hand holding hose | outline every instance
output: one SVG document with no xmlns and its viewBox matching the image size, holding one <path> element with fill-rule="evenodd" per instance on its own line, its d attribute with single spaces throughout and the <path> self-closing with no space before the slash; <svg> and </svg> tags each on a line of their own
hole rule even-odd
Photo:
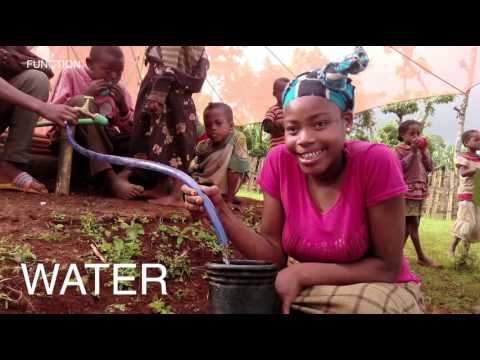
<svg viewBox="0 0 480 360">
<path fill-rule="evenodd" d="M 200 196 L 196 190 L 186 185 L 182 185 L 181 190 L 184 194 L 185 207 L 190 211 L 195 213 L 206 214 L 203 206 L 204 202 L 203 198 Z M 209 197 L 215 207 L 215 208 L 219 208 L 226 205 L 226 204 L 221 194 L 221 192 L 218 186 L 204 186 L 200 185 L 201 190 Z"/>
</svg>

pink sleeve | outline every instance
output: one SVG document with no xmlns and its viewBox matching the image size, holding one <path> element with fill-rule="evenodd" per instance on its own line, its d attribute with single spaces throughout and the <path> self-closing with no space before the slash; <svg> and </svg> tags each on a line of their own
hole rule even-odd
<svg viewBox="0 0 480 360">
<path fill-rule="evenodd" d="M 367 207 L 372 207 L 386 200 L 399 196 L 407 191 L 407 187 L 404 181 L 401 167 L 399 159 L 384 145 L 377 144 L 370 147 L 370 148 L 365 154 L 363 170 L 363 174 L 366 203 Z"/>
<path fill-rule="evenodd" d="M 280 147 L 275 148 L 269 152 L 264 162 L 261 170 L 259 175 L 257 179 L 257 184 L 262 190 L 264 192 L 268 194 L 277 200 L 281 200 L 280 187 L 280 175 L 278 166 L 280 162 Z"/>
<path fill-rule="evenodd" d="M 65 68 L 59 76 L 57 83 L 55 87 L 51 98 L 50 103 L 57 104 L 63 104 L 67 102 L 73 95 L 73 83 L 71 73 Z"/>
</svg>

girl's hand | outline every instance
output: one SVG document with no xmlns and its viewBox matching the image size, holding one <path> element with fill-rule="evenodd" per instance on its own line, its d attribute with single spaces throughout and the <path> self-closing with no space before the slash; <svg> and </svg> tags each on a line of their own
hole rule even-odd
<svg viewBox="0 0 480 360">
<path fill-rule="evenodd" d="M 282 301 L 282 314 L 289 314 L 291 305 L 295 299 L 300 293 L 302 291 L 302 287 L 299 275 L 299 271 L 301 264 L 297 264 L 288 267 L 279 272 L 276 279 L 275 284 L 276 292 L 280 297 Z"/>
<path fill-rule="evenodd" d="M 186 209 L 193 212 L 198 212 L 203 214 L 205 211 L 203 205 L 204 202 L 202 197 L 198 195 L 197 191 L 185 185 L 180 188 L 184 195 L 184 200 Z M 200 186 L 201 190 L 209 197 L 213 204 L 216 208 L 220 208 L 226 204 L 222 197 L 220 189 L 216 186 Z"/>
</svg>

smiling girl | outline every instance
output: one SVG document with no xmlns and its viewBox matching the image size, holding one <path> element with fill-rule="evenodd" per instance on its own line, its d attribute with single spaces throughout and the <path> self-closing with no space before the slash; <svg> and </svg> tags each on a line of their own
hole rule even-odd
<svg viewBox="0 0 480 360">
<path fill-rule="evenodd" d="M 264 194 L 264 209 L 259 234 L 244 225 L 227 207 L 216 187 L 203 188 L 215 205 L 230 240 L 247 258 L 272 261 L 281 269 L 276 280 L 276 289 L 283 302 L 282 313 L 288 313 L 292 310 L 308 313 L 422 313 L 421 298 L 418 278 L 411 274 L 402 250 L 405 230 L 404 214 L 405 210 L 403 195 L 407 190 L 398 161 L 385 145 L 345 140 L 351 129 L 354 100 L 354 89 L 346 75 L 361 72 L 368 65 L 368 57 L 362 48 L 356 48 L 356 52 L 340 63 L 332 63 L 321 69 L 300 75 L 287 86 L 283 96 L 285 136 L 285 145 L 279 145 L 270 151 L 257 181 Z M 201 211 L 202 199 L 189 187 L 183 185 L 186 207 L 192 211 Z"/>
</svg>

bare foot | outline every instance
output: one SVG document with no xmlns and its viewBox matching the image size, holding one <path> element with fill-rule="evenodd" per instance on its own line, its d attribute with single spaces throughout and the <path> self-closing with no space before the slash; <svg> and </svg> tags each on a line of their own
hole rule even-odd
<svg viewBox="0 0 480 360">
<path fill-rule="evenodd" d="M 110 180 L 111 190 L 116 197 L 127 200 L 130 199 L 134 199 L 141 196 L 144 190 L 145 189 L 141 186 L 130 183 L 128 180 L 118 176 Z"/>
<path fill-rule="evenodd" d="M 128 182 L 131 175 L 132 175 L 133 171 L 129 169 L 125 169 L 123 170 L 117 174 L 118 177 L 127 180 Z"/>
<path fill-rule="evenodd" d="M 444 267 L 442 265 L 435 262 L 427 258 L 422 258 L 424 259 L 418 259 L 417 263 L 421 266 L 435 268 L 440 268 Z"/>
<path fill-rule="evenodd" d="M 11 163 L 7 161 L 0 161 L 0 183 L 12 183 L 15 178 L 18 174 L 23 171 L 16 167 Z M 44 184 L 41 183 L 34 178 L 29 188 L 38 192 L 47 194 L 48 191 Z"/>
</svg>

